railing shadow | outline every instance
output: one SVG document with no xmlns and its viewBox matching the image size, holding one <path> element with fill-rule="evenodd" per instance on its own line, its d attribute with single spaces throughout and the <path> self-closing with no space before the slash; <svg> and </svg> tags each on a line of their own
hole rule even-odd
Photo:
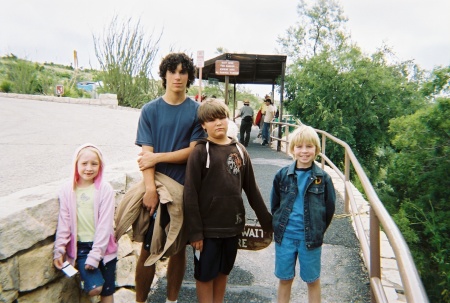
<svg viewBox="0 0 450 303">
<path fill-rule="evenodd" d="M 429 301 L 408 246 L 402 234 L 380 200 L 368 178 L 352 150 L 347 143 L 331 135 L 324 131 L 315 129 L 321 136 L 322 141 L 321 164 L 324 169 L 325 163 L 334 170 L 345 185 L 345 195 L 344 200 L 345 206 L 345 212 L 351 215 L 355 224 L 358 237 L 362 249 L 364 261 L 368 268 L 370 277 L 371 293 L 371 302 L 389 302 L 382 284 L 381 277 L 381 256 L 380 239 L 381 227 L 385 233 L 394 252 L 397 264 L 404 290 L 405 297 L 408 303 L 427 303 Z M 370 209 L 370 226 L 369 239 L 366 235 L 358 208 L 356 204 L 355 197 L 350 180 L 350 169 L 352 166 L 363 188 L 364 193 L 368 200 Z M 290 130 L 297 128 L 300 125 L 282 122 L 272 122 L 270 128 L 271 132 L 270 143 L 276 140 L 277 151 L 282 151 L 283 147 L 285 152 L 288 153 L 289 137 Z M 326 146 L 327 140 L 331 140 L 341 146 L 345 151 L 344 168 L 344 173 L 326 156 Z"/>
</svg>

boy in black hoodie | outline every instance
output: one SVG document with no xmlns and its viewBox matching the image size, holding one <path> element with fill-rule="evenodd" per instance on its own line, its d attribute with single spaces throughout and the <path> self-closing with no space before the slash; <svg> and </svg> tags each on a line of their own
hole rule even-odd
<svg viewBox="0 0 450 303">
<path fill-rule="evenodd" d="M 227 137 L 229 111 L 225 104 L 217 100 L 211 100 L 202 103 L 198 110 L 198 118 L 208 136 L 206 140 L 199 140 L 188 159 L 186 173 L 186 180 L 184 186 L 184 219 L 189 235 L 189 241 L 195 252 L 194 260 L 197 295 L 199 303 L 208 302 L 223 302 L 228 275 L 234 265 L 238 247 L 238 235 L 243 231 L 245 224 L 245 209 L 242 197 L 242 188 L 245 192 L 249 202 L 265 232 L 272 232 L 271 215 L 267 209 L 256 182 L 249 155 L 243 146 L 234 139 Z"/>
</svg>

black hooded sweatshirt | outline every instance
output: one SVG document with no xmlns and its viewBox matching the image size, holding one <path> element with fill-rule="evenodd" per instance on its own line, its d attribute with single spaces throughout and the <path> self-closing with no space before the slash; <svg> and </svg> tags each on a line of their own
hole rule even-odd
<svg viewBox="0 0 450 303">
<path fill-rule="evenodd" d="M 244 190 L 250 204 L 265 232 L 272 232 L 272 217 L 265 204 L 255 178 L 250 158 L 244 147 L 233 138 L 230 144 L 220 145 L 204 139 L 199 141 L 190 155 L 187 164 L 186 176 L 183 199 L 184 207 L 184 224 L 187 229 L 190 242 L 198 241 L 207 238 L 223 238 L 236 236 L 243 231 L 245 224 L 245 209 L 242 196 L 242 190 Z"/>
</svg>

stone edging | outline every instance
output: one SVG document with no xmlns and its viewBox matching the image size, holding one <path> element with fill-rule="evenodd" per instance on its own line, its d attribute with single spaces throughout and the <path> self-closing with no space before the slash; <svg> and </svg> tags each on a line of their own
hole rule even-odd
<svg viewBox="0 0 450 303">
<path fill-rule="evenodd" d="M 53 267 L 53 245 L 58 216 L 59 205 L 57 195 L 65 179 L 39 186 L 22 190 L 0 198 L 0 302 L 12 303 L 17 301 L 22 302 L 75 302 L 87 303 L 91 302 L 87 296 L 80 294 L 78 278 L 69 279 Z M 117 289 L 114 295 L 116 303 L 122 303 L 134 301 L 135 294 L 129 288 L 134 286 L 134 272 L 137 260 L 137 254 L 140 250 L 140 243 L 132 242 L 127 233 L 119 241 L 117 272 Z M 107 167 L 105 178 L 112 186 L 116 193 L 115 202 L 117 207 L 127 189 L 141 179 L 141 174 L 134 160 Z M 162 261 L 157 267 L 157 273 L 156 280 L 165 274 L 165 265 Z"/>
<path fill-rule="evenodd" d="M 22 99 L 29 99 L 33 100 L 53 102 L 73 104 L 79 104 L 90 105 L 105 106 L 110 108 L 114 108 L 114 109 L 118 107 L 118 102 L 116 94 L 100 94 L 98 99 L 86 98 L 57 97 L 57 96 L 34 95 L 22 94 L 10 93 L 6 93 L 0 92 L 0 97 Z"/>
</svg>

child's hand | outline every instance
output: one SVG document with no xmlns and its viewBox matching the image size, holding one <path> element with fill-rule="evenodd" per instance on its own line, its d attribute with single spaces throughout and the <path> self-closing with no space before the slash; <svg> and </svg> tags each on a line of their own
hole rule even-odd
<svg viewBox="0 0 450 303">
<path fill-rule="evenodd" d="M 196 250 L 199 250 L 201 252 L 203 249 L 203 240 L 198 240 L 200 241 L 191 242 L 191 246 Z"/>
<path fill-rule="evenodd" d="M 60 257 L 53 260 L 54 265 L 57 269 L 61 270 L 64 262 L 63 256 Z"/>
</svg>

